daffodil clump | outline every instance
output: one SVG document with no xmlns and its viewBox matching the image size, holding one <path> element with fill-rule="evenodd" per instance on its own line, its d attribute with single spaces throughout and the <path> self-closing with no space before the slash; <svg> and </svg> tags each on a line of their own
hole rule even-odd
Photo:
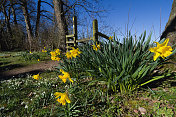
<svg viewBox="0 0 176 117">
<path fill-rule="evenodd" d="M 70 98 L 69 100 L 68 95 L 67 93 L 63 93 L 57 92 L 54 94 L 56 97 L 58 102 L 62 104 L 62 105 L 66 105 L 66 101 L 68 103 L 71 103 Z M 68 51 L 65 55 L 67 59 L 77 58 L 76 57 L 78 56 L 79 57 L 81 53 L 81 50 L 80 52 L 78 47 L 77 49 L 73 47 L 72 46 L 72 50 Z M 70 74 L 62 69 L 60 69 L 60 72 L 63 74 L 58 76 L 65 84 L 67 80 L 67 79 L 71 82 L 73 83 L 74 81 L 71 79 Z M 57 50 L 53 52 L 49 52 L 51 53 L 51 59 L 53 60 L 57 59 L 55 57 L 58 55 L 60 55 L 60 52 L 58 48 Z M 59 59 L 60 61 L 60 58 Z"/>
<path fill-rule="evenodd" d="M 63 93 L 57 92 L 54 94 L 56 97 L 58 102 L 59 102 L 63 105 L 67 104 L 65 103 L 68 102 L 66 103 L 71 103 L 70 99 L 68 98 L 67 93 Z M 79 51 L 79 48 L 76 48 L 72 47 L 72 50 L 71 50 L 65 54 L 66 58 L 69 59 L 76 58 L 77 56 L 79 57 L 81 53 L 81 51 Z M 58 76 L 65 84 L 67 80 L 67 79 L 71 82 L 73 83 L 73 81 L 70 76 L 70 74 L 62 69 L 60 69 L 60 72 L 63 74 Z M 58 61 L 62 58 L 59 57 L 61 53 L 62 52 L 58 49 L 54 50 L 56 51 L 52 51 L 50 52 L 51 56 L 51 60 L 55 60 Z M 45 47 L 43 51 L 42 49 L 42 52 L 46 52 L 45 49 Z"/>
<path fill-rule="evenodd" d="M 161 44 L 157 42 L 153 42 L 157 44 L 157 47 L 151 48 L 150 47 L 149 51 L 154 53 L 153 59 L 155 62 L 158 57 L 163 57 L 161 58 L 166 59 L 164 58 L 172 54 L 172 50 L 173 50 L 171 46 L 167 46 L 167 45 L 169 41 L 169 39 L 167 39 Z"/>
<path fill-rule="evenodd" d="M 72 59 L 73 57 L 76 58 L 78 56 L 79 57 L 81 53 L 81 50 L 80 52 L 78 47 L 76 50 L 73 46 L 72 49 L 73 50 L 68 51 L 65 56 L 69 59 Z"/>
<path fill-rule="evenodd" d="M 58 57 L 61 53 L 59 49 L 54 50 L 56 51 L 52 51 L 50 52 L 51 56 L 51 60 L 58 61 L 60 61 L 61 58 Z"/>
<path fill-rule="evenodd" d="M 171 76 L 171 73 L 166 73 L 154 74 L 154 71 L 158 69 L 162 62 L 167 60 L 166 57 L 170 56 L 176 52 L 176 50 L 173 50 L 171 46 L 167 46 L 169 39 L 164 40 L 166 41 L 161 40 L 160 42 L 153 42 L 157 44 L 157 47 L 151 47 L 150 41 L 151 39 L 151 34 L 145 41 L 146 31 L 140 38 L 139 40 L 134 41 L 131 35 L 124 39 L 121 45 L 119 45 L 119 41 L 111 36 L 110 35 L 109 39 L 114 41 L 101 42 L 93 44 L 95 45 L 86 44 L 83 46 L 78 46 L 81 52 L 81 56 L 76 59 L 68 61 L 66 60 L 63 61 L 64 63 L 60 65 L 67 71 L 69 71 L 72 75 L 77 73 L 78 77 L 80 73 L 85 75 L 79 77 L 89 77 L 91 76 L 93 80 L 106 82 L 108 88 L 114 92 L 119 91 L 123 93 L 126 92 L 133 91 L 142 86 L 152 82 L 159 79 Z M 73 57 L 70 51 L 66 56 L 69 59 Z M 158 58 L 161 57 L 165 60 L 160 61 Z M 100 49 L 101 44 L 101 51 L 97 51 Z M 150 58 L 153 57 L 153 59 Z"/>
<path fill-rule="evenodd" d="M 97 45 L 91 45 L 93 46 L 93 50 L 98 51 L 100 48 L 100 44 L 97 44 L 97 41 L 96 44 Z"/>
</svg>

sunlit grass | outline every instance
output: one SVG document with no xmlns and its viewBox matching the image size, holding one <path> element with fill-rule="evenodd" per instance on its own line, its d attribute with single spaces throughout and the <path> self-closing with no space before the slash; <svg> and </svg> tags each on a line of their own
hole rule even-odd
<svg viewBox="0 0 176 117">
<path fill-rule="evenodd" d="M 124 93 L 120 92 L 120 90 L 112 91 L 114 90 L 108 89 L 108 84 L 104 81 L 93 79 L 99 77 L 95 70 L 96 75 L 92 75 L 90 71 L 84 72 L 86 71 L 80 72 L 89 63 L 84 62 L 82 67 L 77 67 L 75 64 L 75 59 L 72 61 L 68 61 L 68 66 L 67 66 L 70 70 L 67 71 L 71 76 L 74 82 L 73 83 L 68 80 L 64 83 L 59 77 L 61 68 L 65 69 L 62 65 L 58 65 L 57 70 L 46 70 L 45 72 L 39 73 L 41 79 L 35 80 L 32 76 L 37 74 L 29 74 L 23 78 L 14 78 L 7 80 L 0 81 L 0 115 L 3 116 L 21 117 L 22 116 L 35 116 L 39 117 L 50 116 L 68 116 L 66 117 L 77 116 L 81 117 L 87 116 L 91 116 L 95 117 L 99 116 L 106 117 L 120 116 L 124 117 L 141 116 L 152 116 L 156 117 L 160 116 L 173 117 L 176 115 L 176 80 L 175 76 L 162 80 L 156 81 L 144 87 L 141 87 L 135 90 Z M 2 71 L 13 69 L 13 65 L 20 65 L 15 67 L 20 67 L 29 65 L 37 63 L 44 61 L 50 60 L 50 56 L 46 53 L 36 52 L 32 52 L 41 58 L 39 62 L 35 57 L 30 60 L 23 58 L 29 55 L 29 59 L 31 57 L 30 53 L 18 52 L 6 52 L 4 53 L 0 53 L 0 66 Z M 64 106 L 57 102 L 54 93 L 57 92 L 68 92 L 68 96 L 72 103 L 68 103 Z M 103 45 L 111 49 L 111 45 Z M 61 58 L 65 57 L 65 55 L 61 55 Z M 92 58 L 95 62 L 96 57 Z M 92 53 L 89 54 L 95 53 L 92 48 Z M 12 68 L 8 68 L 11 64 Z M 107 71 L 110 67 L 106 67 Z M 23 53 L 26 55 L 22 57 Z M 69 65 L 73 62 L 72 66 Z M 105 49 L 105 53 L 108 49 Z M 109 54 L 108 57 L 113 54 Z M 91 59 L 89 57 L 87 61 Z M 75 69 L 70 69 L 73 67 Z M 113 62 L 109 61 L 108 63 Z M 78 56 L 81 57 L 82 55 Z"/>
<path fill-rule="evenodd" d="M 0 55 L 0 70 L 1 72 L 4 71 L 10 70 L 15 68 L 22 67 L 33 64 L 40 63 L 40 62 L 50 60 L 50 56 L 45 53 L 39 52 L 33 52 L 36 53 L 40 56 L 40 61 L 36 60 L 29 60 L 25 61 L 25 60 L 22 56 L 23 53 L 26 53 L 24 52 L 1 52 Z"/>
<path fill-rule="evenodd" d="M 87 86 L 86 80 L 82 86 L 82 93 L 72 92 L 72 98 L 76 93 L 80 99 L 78 99 L 77 103 L 82 103 L 78 101 L 83 101 L 83 98 L 87 100 L 86 105 L 82 107 L 74 107 L 82 112 L 77 114 L 83 114 L 83 116 L 86 114 L 90 116 L 97 116 L 95 115 L 102 116 L 100 115 L 109 116 L 114 116 L 112 115 L 121 116 L 141 116 L 140 112 L 137 108 L 142 107 L 147 110 L 145 116 L 157 115 L 163 116 L 166 114 L 173 115 L 176 110 L 176 106 L 175 102 L 176 98 L 176 85 L 175 87 L 176 80 L 172 79 L 168 79 L 161 85 L 155 88 L 148 89 L 137 91 L 124 95 L 119 93 L 111 94 L 110 99 L 110 104 L 106 104 L 106 95 L 103 94 L 103 85 L 99 84 L 95 84 L 91 86 Z M 65 87 L 63 83 L 58 78 L 56 73 L 51 71 L 46 72 L 41 74 L 42 80 L 35 80 L 30 76 L 23 78 L 13 79 L 9 80 L 1 81 L 0 86 L 0 110 L 2 116 L 56 116 L 62 109 L 60 104 L 56 100 L 53 94 L 60 89 Z M 96 92 L 96 95 L 91 95 Z M 92 101 L 93 96 L 95 96 Z M 167 112 L 171 112 L 168 114 Z"/>
</svg>

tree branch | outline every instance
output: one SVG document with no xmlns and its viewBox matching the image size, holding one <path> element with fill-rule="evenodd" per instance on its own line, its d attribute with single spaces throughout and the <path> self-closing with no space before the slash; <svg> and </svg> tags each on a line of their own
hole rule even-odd
<svg viewBox="0 0 176 117">
<path fill-rule="evenodd" d="M 41 12 L 47 12 L 53 15 L 55 14 L 51 12 L 46 10 L 41 10 Z"/>
<path fill-rule="evenodd" d="M 42 2 L 47 4 L 51 7 L 54 8 L 54 6 L 49 3 L 45 1 L 41 1 L 42 4 Z"/>
<path fill-rule="evenodd" d="M 53 19 L 45 15 L 41 14 L 41 16 L 43 16 L 52 21 L 53 21 Z"/>
</svg>

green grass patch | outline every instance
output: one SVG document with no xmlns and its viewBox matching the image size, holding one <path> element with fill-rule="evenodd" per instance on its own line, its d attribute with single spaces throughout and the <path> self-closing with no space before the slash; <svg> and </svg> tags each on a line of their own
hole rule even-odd
<svg viewBox="0 0 176 117">
<path fill-rule="evenodd" d="M 22 67 L 33 64 L 40 63 L 40 62 L 50 60 L 50 56 L 45 53 L 39 52 L 33 52 L 33 54 L 38 55 L 39 58 L 28 60 L 29 59 L 25 59 L 24 55 L 29 56 L 30 54 L 31 53 L 23 52 L 1 52 L 0 55 L 0 70 L 1 72 L 9 70 L 16 68 Z M 37 60 L 39 59 L 40 61 Z M 31 56 L 33 56 L 32 54 Z"/>
<path fill-rule="evenodd" d="M 141 90 L 133 92 L 134 93 L 124 94 L 119 93 L 113 94 L 109 94 L 109 103 L 107 103 L 107 97 L 106 93 L 105 85 L 100 83 L 96 83 L 89 86 L 87 80 L 82 81 L 82 84 L 78 86 L 74 86 L 74 91 L 72 88 L 72 92 L 70 96 L 72 103 L 65 106 L 60 105 L 56 100 L 54 94 L 56 92 L 59 90 L 64 90 L 65 85 L 57 76 L 59 75 L 55 72 L 51 71 L 48 71 L 41 74 L 42 80 L 35 80 L 30 76 L 23 78 L 13 79 L 1 81 L 0 86 L 0 114 L 3 116 L 36 116 L 40 117 L 47 116 L 62 116 L 68 114 L 68 116 L 113 116 L 140 116 L 142 115 L 139 109 L 141 107 L 147 110 L 143 116 L 163 116 L 174 117 L 176 109 L 176 103 L 175 105 L 176 95 L 176 86 L 172 86 L 176 81 L 175 79 L 170 79 L 166 80 L 163 84 L 158 87 L 145 90 Z M 67 108 L 67 114 L 65 112 Z M 167 83 L 169 85 L 164 85 Z"/>
</svg>

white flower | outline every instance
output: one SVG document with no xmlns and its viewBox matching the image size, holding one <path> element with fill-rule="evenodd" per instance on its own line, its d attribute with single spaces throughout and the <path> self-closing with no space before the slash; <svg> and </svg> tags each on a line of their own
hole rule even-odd
<svg viewBox="0 0 176 117">
<path fill-rule="evenodd" d="M 28 108 L 28 105 L 25 105 L 25 108 Z"/>
</svg>

